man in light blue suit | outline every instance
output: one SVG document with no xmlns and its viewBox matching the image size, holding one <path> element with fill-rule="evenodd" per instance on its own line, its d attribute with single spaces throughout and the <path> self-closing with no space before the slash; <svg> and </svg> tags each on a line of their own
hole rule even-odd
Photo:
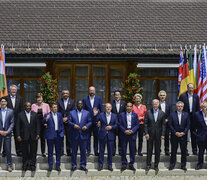
<svg viewBox="0 0 207 180">
<path fill-rule="evenodd" d="M 122 171 L 126 170 L 127 162 L 126 155 L 127 149 L 127 145 L 129 141 L 130 158 L 129 169 L 135 171 L 135 169 L 133 165 L 135 161 L 135 146 L 137 135 L 137 131 L 139 127 L 139 121 L 138 117 L 136 113 L 132 112 L 132 103 L 127 103 L 126 108 L 126 112 L 122 112 L 120 115 L 119 122 L 119 127 L 121 131 L 120 138 L 121 136 L 122 144 L 122 166 L 121 171 Z"/>
<path fill-rule="evenodd" d="M 45 115 L 42 123 L 46 125 L 46 131 L 45 138 L 47 139 L 48 151 L 48 159 L 49 167 L 48 171 L 52 171 L 53 167 L 53 149 L 55 145 L 56 159 L 56 170 L 60 172 L 61 171 L 60 167 L 62 142 L 62 140 L 64 136 L 64 131 L 63 118 L 61 113 L 59 112 L 57 112 L 57 103 L 52 103 L 51 106 L 51 112 Z"/>
<path fill-rule="evenodd" d="M 100 112 L 104 112 L 103 111 L 102 101 L 100 97 L 95 95 L 95 87 L 91 86 L 90 88 L 89 86 L 89 96 L 85 97 L 83 100 L 83 109 L 89 111 L 91 119 L 94 119 L 94 115 L 93 110 L 96 109 Z M 87 143 L 87 155 L 90 155 L 91 149 L 91 131 L 93 131 L 94 145 L 94 150 L 95 156 L 97 156 L 99 155 L 98 150 L 98 131 L 97 122 L 92 122 L 92 126 L 89 131 L 89 137 Z"/>
<path fill-rule="evenodd" d="M 2 142 L 4 142 L 4 147 L 6 152 L 7 160 L 7 167 L 9 172 L 13 171 L 12 170 L 12 166 L 11 149 L 11 135 L 14 125 L 14 114 L 12 109 L 8 108 L 7 107 L 7 99 L 4 97 L 2 97 L 0 101 L 1 105 L 0 112 L 0 150 L 2 146 Z"/>
<path fill-rule="evenodd" d="M 86 166 L 86 146 L 89 134 L 89 129 L 92 124 L 91 118 L 89 112 L 83 109 L 83 102 L 80 100 L 78 100 L 77 105 L 77 109 L 72 111 L 70 111 L 68 119 L 69 119 L 68 123 L 71 128 L 70 133 L 71 140 L 72 144 L 72 154 L 71 158 L 72 164 L 72 169 L 70 170 L 75 171 L 77 168 L 77 164 L 76 160 L 77 158 L 77 154 L 78 146 L 80 146 L 81 157 L 80 164 L 80 169 L 84 171 L 87 171 Z"/>
<path fill-rule="evenodd" d="M 115 132 L 117 125 L 118 120 L 117 119 L 117 115 L 113 113 L 111 113 L 112 107 L 113 106 L 109 103 L 106 103 L 106 112 L 103 112 L 98 115 L 97 116 L 98 112 L 97 110 L 94 111 L 94 115 L 97 115 L 96 119 L 98 123 L 99 129 L 99 136 L 98 134 L 99 140 L 100 149 L 99 158 L 99 166 L 98 170 L 101 171 L 103 168 L 104 160 L 104 156 L 105 146 L 107 143 L 108 157 L 107 162 L 108 166 L 108 170 L 113 171 L 112 164 L 112 158 L 114 146 Z"/>
</svg>

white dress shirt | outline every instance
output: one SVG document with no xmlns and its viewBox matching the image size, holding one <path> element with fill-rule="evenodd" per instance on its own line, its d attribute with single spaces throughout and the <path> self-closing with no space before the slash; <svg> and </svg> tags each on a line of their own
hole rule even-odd
<svg viewBox="0 0 207 180">
<path fill-rule="evenodd" d="M 127 111 L 127 128 L 130 129 L 131 129 L 131 119 L 132 113 L 130 112 L 129 114 Z"/>
<path fill-rule="evenodd" d="M 29 124 L 30 122 L 31 111 L 29 112 L 25 111 L 26 116 L 28 121 Z"/>
<path fill-rule="evenodd" d="M 115 100 L 117 113 L 119 113 L 120 109 L 120 100 L 118 101 Z"/>
<path fill-rule="evenodd" d="M 15 106 L 16 96 L 10 96 L 12 103 L 13 108 L 15 108 Z"/>
<path fill-rule="evenodd" d="M 69 98 L 66 100 L 64 100 L 64 104 L 65 110 L 67 109 L 67 105 L 68 105 Z"/>
<path fill-rule="evenodd" d="M 181 122 L 182 112 L 178 112 L 177 110 L 178 117 L 179 125 L 181 125 Z"/>
<path fill-rule="evenodd" d="M 158 112 L 159 110 L 157 108 L 156 112 L 153 108 L 153 114 L 155 121 L 156 122 L 157 122 Z"/>
<path fill-rule="evenodd" d="M 190 112 L 192 112 L 193 102 L 193 94 L 189 94 L 188 92 L 188 96 L 189 104 Z"/>
<path fill-rule="evenodd" d="M 3 129 L 5 125 L 6 118 L 7 106 L 5 109 L 1 108 L 2 117 Z"/>
<path fill-rule="evenodd" d="M 82 114 L 82 109 L 81 111 L 77 110 L 78 117 L 79 123 L 81 122 Z"/>
<path fill-rule="evenodd" d="M 206 115 L 202 112 L 203 113 L 203 117 L 206 125 L 207 127 L 207 116 L 204 116 Z"/>
<path fill-rule="evenodd" d="M 95 96 L 91 97 L 90 95 L 89 97 L 91 106 L 93 109 L 94 103 Z"/>
<path fill-rule="evenodd" d="M 160 106 L 162 111 L 165 112 L 166 106 L 165 101 L 163 102 L 160 101 Z"/>
<path fill-rule="evenodd" d="M 58 120 L 57 113 L 53 114 L 55 113 L 52 112 L 53 117 L 55 126 L 55 131 L 59 130 L 58 129 Z"/>
<path fill-rule="evenodd" d="M 111 118 L 111 111 L 110 114 L 106 113 L 107 124 L 109 125 Z"/>
</svg>

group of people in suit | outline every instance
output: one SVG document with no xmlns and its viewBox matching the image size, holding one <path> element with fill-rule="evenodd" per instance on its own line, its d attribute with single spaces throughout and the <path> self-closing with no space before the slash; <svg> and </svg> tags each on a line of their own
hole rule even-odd
<svg viewBox="0 0 207 180">
<path fill-rule="evenodd" d="M 113 172 L 112 159 L 116 152 L 116 144 L 118 144 L 118 153 L 122 158 L 122 164 L 121 171 L 128 169 L 135 171 L 134 165 L 136 151 L 139 156 L 143 156 L 142 150 L 143 138 L 145 136 L 147 143 L 146 171 L 150 171 L 153 151 L 154 148 L 155 154 L 154 168 L 157 172 L 160 159 L 161 145 L 161 140 L 164 140 L 164 149 L 166 157 L 171 155 L 169 170 L 173 170 L 176 163 L 176 156 L 179 143 L 181 150 L 181 169 L 186 170 L 186 163 L 188 135 L 190 129 L 193 155 L 198 155 L 198 164 L 196 169 L 201 169 L 203 165 L 203 157 L 207 144 L 207 102 L 203 102 L 200 109 L 199 99 L 197 95 L 193 93 L 193 84 L 188 84 L 188 91 L 180 96 L 179 100 L 176 104 L 176 111 L 172 112 L 170 104 L 166 102 L 166 92 L 162 89 L 158 95 L 159 99 L 152 99 L 152 108 L 147 110 L 146 106 L 142 104 L 142 95 L 138 93 L 134 95 L 134 105 L 130 102 L 126 102 L 121 99 L 121 92 L 117 90 L 114 93 L 114 100 L 110 103 L 106 103 L 104 112 L 101 98 L 96 95 L 95 87 L 89 87 L 89 94 L 82 100 L 76 102 L 69 97 L 69 90 L 62 90 L 62 96 L 57 103 L 53 102 L 49 108 L 48 104 L 43 102 L 42 93 L 37 93 L 37 103 L 32 104 L 28 102 L 23 105 L 21 97 L 17 93 L 17 85 L 10 85 L 10 95 L 1 98 L 0 103 L 1 107 L 0 112 L 0 150 L 4 141 L 3 156 L 7 156 L 7 163 L 8 171 L 12 172 L 11 143 L 12 131 L 14 134 L 16 153 L 18 156 L 22 156 L 22 171 L 28 170 L 35 171 L 38 139 L 41 139 L 41 148 L 42 156 L 46 158 L 45 149 L 45 140 L 47 140 L 48 154 L 48 171 L 53 171 L 53 150 L 55 147 L 56 157 L 56 170 L 61 172 L 61 157 L 64 153 L 64 134 L 66 137 L 66 150 L 67 156 L 71 156 L 72 171 L 77 170 L 77 155 L 78 147 L 80 147 L 80 169 L 87 172 L 87 156 L 91 156 L 91 134 L 93 133 L 94 156 L 99 156 L 98 161 L 98 171 L 103 170 L 105 146 L 107 146 L 107 151 L 108 155 L 107 162 L 107 169 Z M 129 145 L 130 161 L 128 164 L 126 156 L 128 143 Z M 137 134 L 138 136 L 138 144 L 136 148 Z M 116 141 L 116 134 L 118 137 L 118 143 Z M 171 154 L 169 147 L 171 141 Z M 199 150 L 197 154 L 197 146 Z"/>
</svg>

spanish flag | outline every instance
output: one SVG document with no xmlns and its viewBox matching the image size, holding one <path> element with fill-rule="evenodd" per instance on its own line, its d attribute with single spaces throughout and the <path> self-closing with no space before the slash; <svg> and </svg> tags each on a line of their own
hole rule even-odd
<svg viewBox="0 0 207 180">
<path fill-rule="evenodd" d="M 187 91 L 187 85 L 188 85 L 190 81 L 189 80 L 189 68 L 188 61 L 187 50 L 185 50 L 184 58 L 183 67 L 182 76 L 180 88 L 179 96 Z"/>
<path fill-rule="evenodd" d="M 1 93 L 0 95 L 1 97 L 6 96 L 8 95 L 7 86 L 6 80 L 5 65 L 5 55 L 4 48 L 2 45 L 1 49 L 0 60 L 0 93 Z"/>
</svg>

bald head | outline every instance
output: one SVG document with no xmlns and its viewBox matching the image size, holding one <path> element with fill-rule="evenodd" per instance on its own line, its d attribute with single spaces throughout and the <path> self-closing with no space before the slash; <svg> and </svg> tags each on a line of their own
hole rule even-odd
<svg viewBox="0 0 207 180">
<path fill-rule="evenodd" d="M 153 99 L 152 104 L 154 110 L 157 110 L 159 107 L 159 100 L 157 99 Z"/>
</svg>

